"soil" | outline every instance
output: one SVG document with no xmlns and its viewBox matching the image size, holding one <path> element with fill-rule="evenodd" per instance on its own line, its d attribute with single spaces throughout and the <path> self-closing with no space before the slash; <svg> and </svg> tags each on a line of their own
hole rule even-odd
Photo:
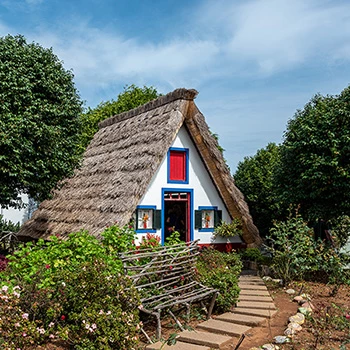
<svg viewBox="0 0 350 350">
<path fill-rule="evenodd" d="M 345 317 L 347 313 L 350 315 L 350 286 L 341 286 L 335 296 L 331 296 L 332 287 L 320 283 L 306 282 L 302 284 L 298 283 L 291 284 L 288 288 L 292 288 L 299 292 L 302 286 L 302 292 L 310 295 L 312 304 L 315 308 L 311 318 L 307 318 L 306 322 L 302 325 L 303 330 L 293 337 L 293 342 L 289 344 L 279 345 L 281 350 L 330 350 L 334 349 L 345 350 L 350 350 L 350 320 Z M 297 312 L 298 306 L 286 292 L 286 288 L 277 288 L 273 285 L 268 286 L 278 311 L 270 320 L 265 321 L 261 326 L 253 328 L 246 333 L 246 337 L 237 350 L 248 350 L 254 347 L 258 347 L 268 343 L 272 343 L 275 336 L 282 335 L 287 326 L 289 317 Z M 174 325 L 174 320 L 163 320 L 162 332 L 165 339 L 179 331 Z M 56 350 L 64 350 L 69 349 L 63 344 L 48 344 L 42 347 L 37 346 L 35 349 Z M 192 329 L 203 320 L 198 317 L 190 321 L 189 325 Z M 233 350 L 236 345 L 228 345 L 224 350 Z"/>
</svg>

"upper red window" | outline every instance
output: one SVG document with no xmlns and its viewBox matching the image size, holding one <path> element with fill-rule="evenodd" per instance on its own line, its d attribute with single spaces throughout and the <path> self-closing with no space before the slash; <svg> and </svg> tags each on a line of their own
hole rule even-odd
<svg viewBox="0 0 350 350">
<path fill-rule="evenodd" d="M 168 182 L 179 182 L 184 183 L 184 182 L 188 183 L 188 149 L 170 149 L 168 156 L 169 161 L 168 166 Z"/>
</svg>

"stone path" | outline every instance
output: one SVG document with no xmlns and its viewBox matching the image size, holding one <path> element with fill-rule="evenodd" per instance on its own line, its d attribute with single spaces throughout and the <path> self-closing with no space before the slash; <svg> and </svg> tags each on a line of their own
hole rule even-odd
<svg viewBox="0 0 350 350">
<path fill-rule="evenodd" d="M 277 311 L 272 299 L 263 281 L 260 277 L 249 275 L 241 275 L 239 282 L 239 286 L 241 289 L 239 301 L 233 311 L 217 316 L 213 319 L 210 319 L 199 324 L 194 331 L 184 331 L 179 334 L 176 344 L 171 346 L 165 345 L 161 342 L 151 344 L 146 347 L 147 350 L 156 350 L 161 349 L 168 350 L 202 350 L 221 349 L 228 345 L 236 345 L 241 335 L 245 333 L 253 327 L 262 323 L 265 319 L 273 316 Z"/>
</svg>

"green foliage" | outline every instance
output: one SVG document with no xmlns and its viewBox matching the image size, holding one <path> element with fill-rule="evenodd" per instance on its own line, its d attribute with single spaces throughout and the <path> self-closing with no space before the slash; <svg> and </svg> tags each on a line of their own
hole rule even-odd
<svg viewBox="0 0 350 350">
<path fill-rule="evenodd" d="M 169 237 L 167 237 L 164 244 L 166 245 L 164 246 L 168 246 L 180 244 L 185 244 L 185 242 L 180 239 L 180 233 L 177 231 L 173 231 Z"/>
<path fill-rule="evenodd" d="M 277 277 L 283 279 L 285 284 L 292 280 L 315 279 L 326 281 L 335 286 L 334 293 L 336 293 L 337 288 L 340 284 L 349 282 L 344 271 L 344 266 L 347 261 L 345 256 L 340 255 L 334 248 L 321 241 L 316 241 L 313 237 L 313 230 L 309 228 L 300 216 L 296 214 L 295 218 L 290 216 L 285 222 L 275 222 L 274 226 L 271 230 L 271 236 L 268 238 L 271 245 L 269 249 L 273 256 L 273 259 L 271 267 Z"/>
<path fill-rule="evenodd" d="M 350 208 L 350 159 L 349 155 L 350 149 L 350 86 L 342 91 L 339 96 L 326 96 L 316 95 L 305 106 L 303 110 L 298 111 L 288 124 L 283 144 L 281 148 L 281 166 L 278 172 L 278 179 L 282 186 L 281 196 L 289 203 L 300 206 L 301 214 L 309 220 L 315 220 L 322 217 L 326 221 L 348 213 Z"/>
<path fill-rule="evenodd" d="M 238 218 L 233 218 L 233 220 L 229 223 L 222 221 L 219 225 L 215 227 L 213 235 L 213 238 L 219 237 L 223 237 L 227 238 L 236 236 L 240 236 L 243 232 L 241 220 Z"/>
<path fill-rule="evenodd" d="M 260 250 L 257 248 L 247 248 L 239 252 L 239 254 L 242 260 L 246 260 L 255 262 L 259 265 L 270 265 L 271 261 L 271 258 L 262 254 Z"/>
<path fill-rule="evenodd" d="M 6 220 L 1 214 L 0 217 L 0 233 L 6 231 L 14 232 L 18 232 L 18 231 L 20 227 L 20 223 L 13 223 L 12 221 L 8 220 Z M 1 239 L 1 235 L 0 237 Z"/>
<path fill-rule="evenodd" d="M 82 148 L 85 149 L 95 134 L 98 130 L 98 123 L 110 117 L 130 110 L 159 97 L 160 95 L 154 87 L 138 87 L 134 85 L 130 85 L 125 87 L 123 92 L 119 94 L 116 101 L 114 100 L 100 103 L 97 107 L 93 109 L 89 108 L 88 111 L 81 116 L 82 124 L 82 138 L 81 140 Z"/>
<path fill-rule="evenodd" d="M 129 225 L 122 228 L 111 226 L 104 231 L 102 243 L 84 231 L 71 234 L 65 242 L 58 237 L 51 237 L 51 241 L 45 242 L 40 239 L 36 245 L 29 243 L 11 257 L 8 268 L 0 274 L 0 278 L 4 297 L 0 297 L 0 313 L 5 315 L 0 320 L 0 343 L 13 349 L 31 344 L 39 344 L 57 338 L 66 340 L 77 349 L 126 349 L 135 347 L 137 340 L 137 333 L 140 327 L 138 316 L 139 296 L 130 279 L 124 276 L 122 264 L 118 257 L 118 253 L 132 246 L 134 234 Z"/>
<path fill-rule="evenodd" d="M 216 307 L 217 311 L 222 312 L 229 311 L 233 305 L 237 302 L 240 290 L 238 286 L 238 278 L 242 268 L 242 264 L 237 253 L 222 253 L 212 248 L 203 249 L 198 259 L 197 265 L 199 281 L 205 285 L 217 289 L 220 293 L 216 301 Z"/>
<path fill-rule="evenodd" d="M 254 156 L 250 157 L 245 157 L 243 161 L 239 162 L 236 173 L 234 175 L 235 183 L 244 195 L 254 222 L 260 232 L 261 236 L 265 237 L 268 233 L 273 221 L 279 218 L 278 214 L 283 208 L 283 201 L 279 200 L 276 194 L 276 189 L 278 185 L 275 180 L 275 172 L 279 162 L 279 154 L 280 146 L 273 143 L 269 143 L 266 148 L 258 150 Z"/>
<path fill-rule="evenodd" d="M 80 157 L 78 150 L 80 139 L 80 120 L 79 116 L 82 110 L 82 103 L 74 85 L 72 72 L 65 70 L 62 63 L 51 49 L 46 49 L 35 43 L 27 43 L 23 36 L 8 36 L 0 38 L 0 192 L 0 205 L 5 206 L 20 206 L 19 193 L 26 193 L 36 200 L 41 201 L 49 196 L 50 192 L 57 184 L 61 180 L 72 174 L 74 168 L 78 165 Z"/>
<path fill-rule="evenodd" d="M 343 247 L 348 241 L 350 237 L 350 217 L 346 215 L 343 215 L 331 221 L 332 231 L 333 238 L 337 247 Z"/>
</svg>

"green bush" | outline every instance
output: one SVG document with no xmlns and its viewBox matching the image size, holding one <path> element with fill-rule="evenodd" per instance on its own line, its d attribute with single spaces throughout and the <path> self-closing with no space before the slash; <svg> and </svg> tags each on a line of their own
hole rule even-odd
<svg viewBox="0 0 350 350">
<path fill-rule="evenodd" d="M 64 339 L 76 349 L 127 349 L 135 347 L 137 340 L 137 332 L 140 327 L 138 317 L 139 295 L 132 285 L 131 280 L 123 275 L 122 265 L 117 253 L 131 246 L 134 235 L 130 227 L 119 228 L 109 227 L 103 234 L 102 243 L 84 231 L 72 234 L 65 241 L 55 236 L 49 243 L 41 240 L 35 245 L 31 243 L 24 246 L 10 258 L 8 268 L 0 274 L 3 295 L 0 295 L 0 312 L 1 316 L 0 325 L 0 344 L 11 349 L 24 348 L 32 344 L 40 344 L 56 338 Z"/>
<path fill-rule="evenodd" d="M 336 249 L 319 240 L 317 242 L 313 237 L 313 230 L 307 226 L 300 216 L 292 217 L 283 222 L 275 222 L 274 227 L 270 230 L 271 236 L 269 237 L 270 245 L 269 249 L 273 256 L 271 267 L 277 277 L 283 279 L 285 284 L 292 280 L 315 279 L 322 280 L 338 286 L 342 283 L 347 283 L 346 276 L 344 272 L 344 265 L 346 262 L 346 257 L 338 253 Z"/>
<path fill-rule="evenodd" d="M 223 237 L 227 238 L 236 236 L 240 236 L 243 232 L 241 220 L 238 218 L 233 218 L 233 219 L 230 224 L 223 221 L 217 226 L 215 227 L 214 231 L 213 238 L 219 237 Z"/>
<path fill-rule="evenodd" d="M 199 256 L 197 264 L 198 276 L 199 281 L 208 286 L 217 289 L 220 293 L 217 299 L 215 308 L 219 312 L 229 311 L 233 305 L 237 302 L 240 290 L 238 286 L 238 278 L 242 268 L 242 264 L 237 253 L 223 253 L 218 251 L 213 248 L 204 248 Z"/>
</svg>

